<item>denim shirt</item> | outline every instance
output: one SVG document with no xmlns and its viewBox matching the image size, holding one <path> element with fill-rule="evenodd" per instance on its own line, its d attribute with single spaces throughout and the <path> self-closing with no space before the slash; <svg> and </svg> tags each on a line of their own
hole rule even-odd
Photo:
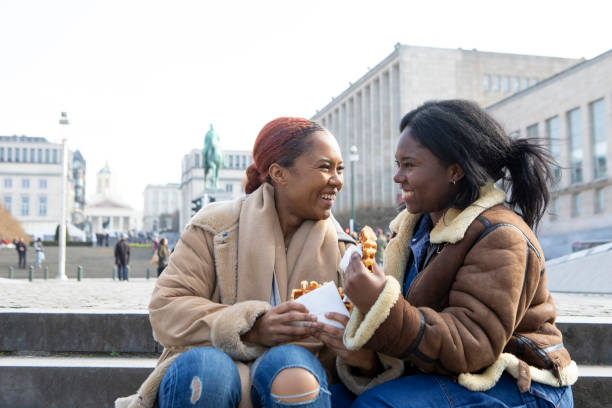
<svg viewBox="0 0 612 408">
<path fill-rule="evenodd" d="M 415 232 L 409 244 L 412 251 L 411 261 L 408 265 L 403 284 L 402 292 L 403 292 L 405 298 L 412 282 L 416 277 L 423 265 L 428 250 L 431 245 L 430 240 L 430 232 L 433 227 L 429 214 L 425 214 L 421 219 Z"/>
</svg>

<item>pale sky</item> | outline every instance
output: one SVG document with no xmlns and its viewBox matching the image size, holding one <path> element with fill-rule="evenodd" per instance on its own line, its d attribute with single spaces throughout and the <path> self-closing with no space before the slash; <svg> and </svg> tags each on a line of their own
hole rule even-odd
<svg viewBox="0 0 612 408">
<path fill-rule="evenodd" d="M 181 158 L 192 149 L 201 147 L 210 122 L 222 136 L 222 148 L 250 150 L 257 133 L 266 122 L 281 115 L 309 117 L 392 52 L 395 43 L 414 45 L 590 59 L 612 48 L 611 1 L 494 1 L 354 1 L 276 1 L 30 0 L 0 0 L 0 135 L 41 136 L 55 142 L 66 136 L 70 149 L 79 149 L 87 161 L 87 197 L 95 192 L 95 173 L 108 161 L 123 201 L 141 211 L 145 185 L 180 182 Z M 63 127 L 58 124 L 60 111 L 67 111 L 71 124 Z"/>
</svg>

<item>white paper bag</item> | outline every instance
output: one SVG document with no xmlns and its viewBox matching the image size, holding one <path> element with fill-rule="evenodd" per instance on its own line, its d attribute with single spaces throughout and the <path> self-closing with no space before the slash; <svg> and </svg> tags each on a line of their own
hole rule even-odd
<svg viewBox="0 0 612 408">
<path fill-rule="evenodd" d="M 304 305 L 308 309 L 310 313 L 316 316 L 318 321 L 340 328 L 344 328 L 340 323 L 326 318 L 324 313 L 335 312 L 349 317 L 349 314 L 338 292 L 335 282 L 332 281 L 312 291 L 301 296 L 294 301 Z"/>
</svg>

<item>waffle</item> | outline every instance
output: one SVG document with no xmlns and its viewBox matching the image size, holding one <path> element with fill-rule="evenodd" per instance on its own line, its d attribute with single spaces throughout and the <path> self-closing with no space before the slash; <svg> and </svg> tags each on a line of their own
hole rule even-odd
<svg viewBox="0 0 612 408">
<path fill-rule="evenodd" d="M 375 233 L 370 226 L 364 226 L 360 233 L 359 242 L 362 246 L 362 261 L 365 266 L 372 272 L 372 266 L 375 262 L 375 256 L 377 249 L 377 238 Z"/>
</svg>

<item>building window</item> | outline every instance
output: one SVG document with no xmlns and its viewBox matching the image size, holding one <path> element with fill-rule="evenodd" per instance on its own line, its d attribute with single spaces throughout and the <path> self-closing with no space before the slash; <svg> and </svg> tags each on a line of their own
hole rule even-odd
<svg viewBox="0 0 612 408">
<path fill-rule="evenodd" d="M 47 197 L 39 197 L 39 216 L 46 216 L 47 214 Z"/>
<path fill-rule="evenodd" d="M 571 215 L 572 217 L 576 217 L 580 216 L 581 209 L 580 206 L 580 195 L 581 194 L 577 193 L 572 195 L 572 200 Z"/>
<path fill-rule="evenodd" d="M 246 169 L 246 155 L 243 155 L 242 158 L 242 169 Z"/>
<path fill-rule="evenodd" d="M 604 189 L 600 188 L 595 190 L 595 210 L 594 208 L 595 213 L 600 213 L 604 212 L 605 206 L 605 200 Z"/>
<path fill-rule="evenodd" d="M 522 90 L 526 89 L 529 85 L 528 82 L 528 78 L 521 78 L 521 88 Z"/>
<path fill-rule="evenodd" d="M 551 202 L 548 213 L 549 213 L 549 219 L 552 221 L 556 221 L 558 218 L 558 199 L 554 198 Z"/>
<path fill-rule="evenodd" d="M 583 180 L 582 168 L 583 154 L 581 137 L 580 108 L 576 108 L 567 113 L 567 124 L 570 147 L 571 184 L 581 183 Z"/>
<path fill-rule="evenodd" d="M 225 187 L 226 192 L 230 192 L 229 193 L 233 192 L 233 184 L 226 184 Z"/>
<path fill-rule="evenodd" d="M 4 208 L 10 213 L 12 213 L 12 197 L 10 196 L 5 196 L 4 199 Z"/>
<path fill-rule="evenodd" d="M 10 178 L 5 178 L 4 181 L 4 186 L 7 190 L 8 189 L 12 188 L 12 179 Z"/>
<path fill-rule="evenodd" d="M 53 163 L 58 163 L 58 151 L 57 149 L 53 149 Z"/>
<path fill-rule="evenodd" d="M 518 76 L 514 76 L 512 82 L 512 90 L 514 94 L 520 90 L 520 81 Z"/>
<path fill-rule="evenodd" d="M 605 121 L 604 100 L 602 99 L 593 102 L 589 105 L 590 115 L 590 128 L 594 167 L 594 178 L 601 178 L 606 176 L 607 172 L 607 151 L 608 149 L 605 128 Z"/>
<path fill-rule="evenodd" d="M 5 160 L 5 158 L 4 147 L 0 147 L 0 162 L 4 162 Z"/>
<path fill-rule="evenodd" d="M 15 162 L 20 162 L 20 148 L 15 148 Z"/>
<path fill-rule="evenodd" d="M 22 179 L 22 183 L 21 184 L 23 189 L 29 189 L 30 187 L 30 183 L 29 179 L 24 179 L 26 178 Z"/>
<path fill-rule="evenodd" d="M 22 162 L 27 162 L 27 148 L 22 148 Z"/>
<path fill-rule="evenodd" d="M 33 163 L 36 161 L 35 158 L 35 150 L 36 149 L 32 148 L 30 150 L 30 162 Z"/>
<path fill-rule="evenodd" d="M 527 127 L 527 138 L 531 138 L 534 139 L 538 138 L 538 125 L 537 123 Z"/>
<path fill-rule="evenodd" d="M 200 155 L 199 154 L 195 154 L 194 159 L 195 162 L 194 167 L 196 168 L 200 168 L 201 163 L 200 159 Z"/>
<path fill-rule="evenodd" d="M 504 76 L 502 79 L 502 88 L 504 93 L 506 93 L 510 92 L 510 80 L 508 76 Z"/>
<path fill-rule="evenodd" d="M 233 168 L 233 155 L 229 154 L 231 155 L 228 155 L 228 168 Z"/>
<path fill-rule="evenodd" d="M 533 86 L 537 84 L 538 82 L 537 78 L 531 78 L 530 81 L 530 86 Z"/>
<path fill-rule="evenodd" d="M 486 92 L 490 91 L 491 87 L 491 79 L 490 75 L 484 75 L 483 80 L 483 88 Z"/>
<path fill-rule="evenodd" d="M 13 148 L 9 147 L 7 149 L 7 160 L 8 162 L 12 162 L 12 149 Z"/>
<path fill-rule="evenodd" d="M 40 148 L 38 149 L 37 150 L 38 163 L 42 163 L 43 162 L 43 158 L 42 149 Z"/>
<path fill-rule="evenodd" d="M 496 75 L 494 76 L 493 77 L 493 90 L 497 92 L 498 91 L 500 90 L 500 77 Z"/>
<path fill-rule="evenodd" d="M 561 142 L 559 136 L 559 122 L 558 115 L 554 117 L 550 118 L 546 122 L 546 129 L 547 135 L 549 142 L 549 146 L 551 154 L 556 163 L 552 169 L 553 173 L 554 183 L 557 184 L 561 181 L 561 170 L 560 166 L 561 158 Z"/>
<path fill-rule="evenodd" d="M 45 163 L 50 163 L 50 151 L 49 149 L 45 149 Z"/>
<path fill-rule="evenodd" d="M 29 216 L 29 197 L 27 196 L 22 196 L 21 201 L 21 216 Z"/>
<path fill-rule="evenodd" d="M 39 179 L 39 188 L 42 189 L 46 189 L 47 187 L 47 180 L 45 179 Z"/>
</svg>

